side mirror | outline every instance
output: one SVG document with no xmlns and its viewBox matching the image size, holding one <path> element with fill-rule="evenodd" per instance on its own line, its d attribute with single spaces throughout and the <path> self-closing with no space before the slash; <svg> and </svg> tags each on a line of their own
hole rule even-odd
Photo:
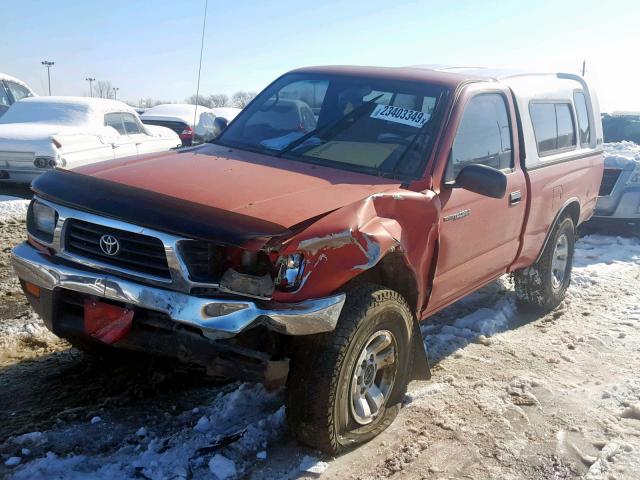
<svg viewBox="0 0 640 480">
<path fill-rule="evenodd" d="M 226 118 L 222 117 L 216 117 L 214 120 L 214 138 L 220 135 L 225 128 L 226 130 L 227 124 L 228 126 L 228 121 Z"/>
<path fill-rule="evenodd" d="M 505 196 L 507 184 L 507 177 L 503 172 L 488 166 L 480 164 L 471 164 L 466 166 L 460 171 L 455 180 L 454 187 L 462 188 L 488 197 L 500 199 Z"/>
</svg>

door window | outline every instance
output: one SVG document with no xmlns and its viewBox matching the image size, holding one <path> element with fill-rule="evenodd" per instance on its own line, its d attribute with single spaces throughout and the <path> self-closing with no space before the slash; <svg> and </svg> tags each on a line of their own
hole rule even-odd
<svg viewBox="0 0 640 480">
<path fill-rule="evenodd" d="M 110 113 L 105 115 L 105 125 L 112 127 L 121 135 L 125 135 L 126 133 L 123 122 L 121 113 Z"/>
<path fill-rule="evenodd" d="M 121 114 L 126 134 L 130 135 L 144 133 L 141 127 L 133 114 L 127 113 L 123 113 Z"/>
<path fill-rule="evenodd" d="M 5 88 L 5 87 L 1 81 L 0 82 L 0 116 L 6 112 L 9 108 L 11 104 L 11 102 L 8 93 Z"/>
<path fill-rule="evenodd" d="M 511 135 L 511 129 L 507 107 L 504 97 L 497 93 L 476 95 L 467 104 L 454 141 L 446 175 L 446 181 L 453 181 L 461 170 L 468 164 L 482 164 L 498 169 L 513 168 L 513 161 Z"/>
<path fill-rule="evenodd" d="M 7 85 L 15 101 L 22 100 L 20 99 L 32 96 L 32 93 L 28 89 L 23 86 L 13 82 L 7 80 Z"/>
</svg>

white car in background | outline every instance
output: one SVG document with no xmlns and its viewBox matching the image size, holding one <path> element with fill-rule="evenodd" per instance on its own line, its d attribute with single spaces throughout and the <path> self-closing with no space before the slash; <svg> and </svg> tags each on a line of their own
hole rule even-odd
<svg viewBox="0 0 640 480">
<path fill-rule="evenodd" d="M 24 98 L 29 97 L 36 96 L 35 92 L 25 83 L 18 79 L 0 72 L 0 118 L 9 109 L 12 104 Z"/>
<path fill-rule="evenodd" d="M 31 97 L 14 103 L 0 120 L 0 182 L 30 183 L 33 178 L 47 170 L 56 167 L 70 168 L 97 162 L 135 155 L 166 151 L 181 145 L 178 136 L 169 129 L 155 126 L 143 125 L 135 111 L 120 101 L 81 97 Z"/>
<path fill-rule="evenodd" d="M 147 109 L 140 117 L 143 123 L 147 125 L 163 126 L 171 129 L 179 135 L 183 146 L 187 146 L 208 141 L 216 137 L 225 126 L 239 113 L 242 109 L 230 107 L 208 108 L 203 106 L 190 104 L 162 104 Z M 215 120 L 222 117 L 223 121 Z M 194 117 L 196 121 L 194 126 Z"/>
</svg>

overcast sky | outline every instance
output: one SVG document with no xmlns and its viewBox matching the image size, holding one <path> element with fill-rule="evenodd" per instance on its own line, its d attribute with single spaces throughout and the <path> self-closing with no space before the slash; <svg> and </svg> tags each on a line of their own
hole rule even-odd
<svg viewBox="0 0 640 480">
<path fill-rule="evenodd" d="M 237 90 L 260 90 L 281 73 L 300 66 L 323 64 L 351 64 L 393 66 L 431 64 L 502 67 L 578 72 L 584 59 L 587 63 L 587 77 L 596 85 L 603 110 L 640 110 L 640 0 L 576 0 L 492 2 L 470 1 L 350 1 L 322 0 L 317 2 L 252 0 L 223 1 L 209 0 L 200 93 L 232 93 Z M 40 61 L 56 61 L 52 71 L 52 92 L 63 95 L 82 95 L 88 91 L 87 76 L 110 81 L 120 89 L 117 97 L 130 100 L 146 97 L 180 102 L 195 92 L 204 0 L 101 0 L 25 0 L 3 4 L 0 33 L 0 71 L 21 78 L 41 94 L 46 94 L 46 72 Z"/>
</svg>

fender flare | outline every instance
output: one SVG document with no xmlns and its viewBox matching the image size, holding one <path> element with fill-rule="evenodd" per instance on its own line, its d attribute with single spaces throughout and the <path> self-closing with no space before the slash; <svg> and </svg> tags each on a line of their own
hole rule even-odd
<svg viewBox="0 0 640 480">
<path fill-rule="evenodd" d="M 573 205 L 577 205 L 578 211 L 578 219 L 575 226 L 577 228 L 579 220 L 581 207 L 580 203 L 578 198 L 572 197 L 566 201 L 556 214 L 547 232 L 543 243 L 534 263 L 537 263 L 541 258 L 545 250 L 553 232 L 560 219 L 564 218 L 565 214 L 569 208 Z"/>
</svg>

